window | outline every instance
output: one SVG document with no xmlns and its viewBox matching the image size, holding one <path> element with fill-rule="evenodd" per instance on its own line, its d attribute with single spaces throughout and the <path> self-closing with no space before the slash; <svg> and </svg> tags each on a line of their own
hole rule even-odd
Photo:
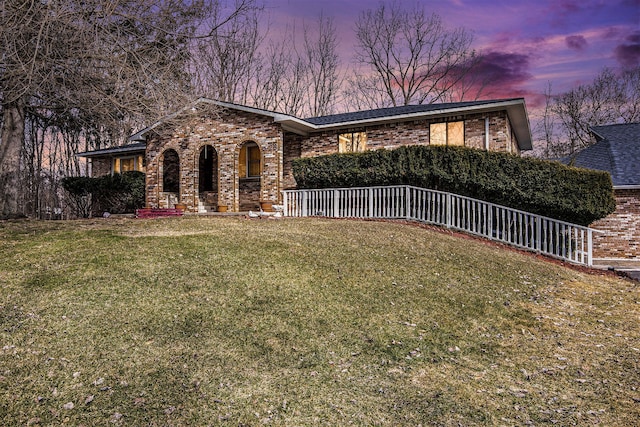
<svg viewBox="0 0 640 427">
<path fill-rule="evenodd" d="M 437 123 L 430 124 L 430 145 L 453 145 L 464 146 L 464 121 L 455 121 L 457 122 Z"/>
<path fill-rule="evenodd" d="M 143 156 L 139 155 L 140 156 L 119 157 L 114 159 L 113 170 L 114 173 L 122 173 L 132 171 L 144 171 L 143 162 Z"/>
<path fill-rule="evenodd" d="M 252 142 L 247 142 L 241 147 L 239 158 L 239 174 L 240 178 L 244 178 L 259 177 L 261 173 L 261 154 L 260 149 L 256 143 Z"/>
<path fill-rule="evenodd" d="M 365 132 L 351 132 L 347 133 L 338 134 L 339 150 L 340 153 L 360 152 L 366 151 L 367 137 Z"/>
</svg>

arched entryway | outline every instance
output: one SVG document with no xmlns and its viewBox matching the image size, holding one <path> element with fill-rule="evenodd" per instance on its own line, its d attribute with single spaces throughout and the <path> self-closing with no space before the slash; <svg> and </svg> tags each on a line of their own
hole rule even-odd
<svg viewBox="0 0 640 427">
<path fill-rule="evenodd" d="M 199 181 L 198 185 L 199 207 L 199 211 L 206 210 L 206 211 L 218 209 L 218 156 L 216 150 L 210 145 L 205 145 L 200 150 L 198 165 L 198 173 Z"/>
<path fill-rule="evenodd" d="M 162 160 L 162 189 L 163 195 L 162 199 L 166 202 L 167 207 L 174 207 L 174 205 L 180 201 L 180 161 L 178 153 L 172 149 L 168 149 L 163 153 Z"/>
<path fill-rule="evenodd" d="M 239 207 L 240 211 L 257 210 L 260 208 L 261 180 L 262 164 L 262 154 L 259 146 L 254 141 L 247 141 L 240 146 L 238 171 L 239 173 Z"/>
</svg>

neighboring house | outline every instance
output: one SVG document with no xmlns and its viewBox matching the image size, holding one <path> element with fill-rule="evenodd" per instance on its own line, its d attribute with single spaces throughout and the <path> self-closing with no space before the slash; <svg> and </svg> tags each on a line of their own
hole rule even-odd
<svg viewBox="0 0 640 427">
<path fill-rule="evenodd" d="M 282 201 L 282 191 L 296 186 L 292 171 L 292 161 L 297 158 L 318 156 L 333 153 L 395 148 L 405 145 L 460 145 L 481 149 L 519 154 L 523 150 L 532 150 L 531 134 L 524 99 L 514 99 L 406 106 L 303 119 L 288 115 L 241 105 L 199 98 L 195 103 L 175 114 L 131 136 L 131 145 L 79 154 L 91 160 L 92 176 L 128 170 L 146 171 L 146 202 L 149 207 L 173 207 L 177 202 L 185 204 L 188 212 L 203 212 L 227 207 L 229 211 L 244 211 L 258 208 L 261 201 L 276 203 Z"/>
<path fill-rule="evenodd" d="M 616 211 L 607 217 L 593 223 L 591 227 L 604 233 L 594 233 L 594 258 L 604 260 L 629 259 L 640 259 L 640 123 L 593 126 L 591 130 L 595 142 L 572 156 L 562 161 L 577 167 L 606 171 L 610 173 L 612 180 L 616 202 Z"/>
</svg>

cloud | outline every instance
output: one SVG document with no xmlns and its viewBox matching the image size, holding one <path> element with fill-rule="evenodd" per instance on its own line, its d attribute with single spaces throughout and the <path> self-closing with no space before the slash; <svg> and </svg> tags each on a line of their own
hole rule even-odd
<svg viewBox="0 0 640 427">
<path fill-rule="evenodd" d="M 640 31 L 637 31 L 626 38 L 626 43 L 621 44 L 616 47 L 614 52 L 617 60 L 624 68 L 632 68 L 640 65 Z"/>
<path fill-rule="evenodd" d="M 528 55 L 516 53 L 508 53 L 496 51 L 493 51 L 481 54 L 479 63 L 473 72 L 482 80 L 493 86 L 511 85 L 523 83 L 532 77 L 529 72 L 530 64 L 530 60 Z"/>
<path fill-rule="evenodd" d="M 485 99 L 516 98 L 521 97 L 527 99 L 528 105 L 538 106 L 545 99 L 539 99 L 541 95 L 526 87 L 533 77 L 530 71 L 531 65 L 531 57 L 525 54 L 504 52 L 496 50 L 482 52 L 478 57 L 478 61 L 468 76 L 464 80 L 464 85 L 471 85 L 470 95 L 479 93 L 481 98 Z"/>
<path fill-rule="evenodd" d="M 588 44 L 585 37 L 581 35 L 573 35 L 565 37 L 565 42 L 568 48 L 578 51 L 582 51 L 585 50 Z"/>
</svg>

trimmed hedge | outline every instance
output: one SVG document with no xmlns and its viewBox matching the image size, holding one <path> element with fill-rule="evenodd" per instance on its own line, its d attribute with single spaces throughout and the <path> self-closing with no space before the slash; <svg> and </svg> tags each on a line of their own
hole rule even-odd
<svg viewBox="0 0 640 427">
<path fill-rule="evenodd" d="M 84 217 L 89 216 L 89 214 L 100 215 L 104 212 L 115 213 L 122 213 L 133 212 L 137 209 L 145 206 L 145 174 L 137 171 L 132 171 L 121 174 L 108 175 L 94 178 L 90 177 L 67 177 L 62 179 L 62 186 L 68 193 L 77 216 Z"/>
<path fill-rule="evenodd" d="M 394 185 L 410 185 L 450 192 L 577 224 L 586 225 L 615 211 L 615 202 L 611 179 L 608 173 L 566 166 L 560 163 L 502 153 L 460 147 L 442 146 L 407 146 L 392 150 L 380 150 L 349 154 L 335 154 L 318 157 L 296 159 L 293 163 L 293 172 L 299 189 L 379 186 Z"/>
</svg>

